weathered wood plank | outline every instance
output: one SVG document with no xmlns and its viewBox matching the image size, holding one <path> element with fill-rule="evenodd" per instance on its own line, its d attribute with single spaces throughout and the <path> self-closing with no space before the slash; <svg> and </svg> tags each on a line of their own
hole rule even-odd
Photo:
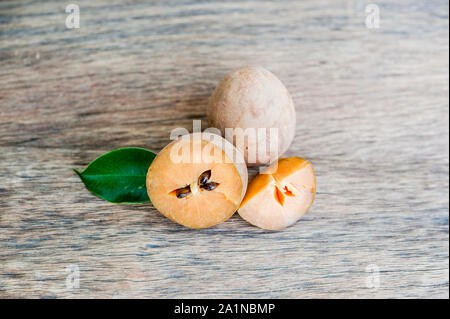
<svg viewBox="0 0 450 319">
<path fill-rule="evenodd" d="M 381 29 L 365 28 L 365 1 L 177 1 L 77 1 L 81 11 L 81 29 L 65 29 L 65 5 L 59 1 L 0 1 L 0 297 L 286 297 L 291 298 L 334 297 L 448 297 L 449 135 L 448 1 L 379 1 Z M 70 168 L 81 168 L 103 152 L 125 146 L 140 146 L 158 151 L 169 142 L 169 131 L 177 127 L 192 128 L 192 119 L 206 120 L 205 106 L 212 89 L 225 72 L 243 64 L 260 64 L 276 73 L 288 87 L 296 104 L 298 125 L 295 140 L 287 154 L 306 157 L 314 163 L 318 178 L 318 195 L 312 210 L 297 224 L 282 232 L 265 232 L 249 225 L 237 216 L 214 228 L 197 231 L 185 229 L 160 216 L 150 205 L 110 205 L 87 192 Z M 68 289 L 66 268 L 75 265 L 80 269 L 80 288 Z M 378 289 L 367 288 L 368 265 L 378 265 L 381 284 Z"/>
</svg>

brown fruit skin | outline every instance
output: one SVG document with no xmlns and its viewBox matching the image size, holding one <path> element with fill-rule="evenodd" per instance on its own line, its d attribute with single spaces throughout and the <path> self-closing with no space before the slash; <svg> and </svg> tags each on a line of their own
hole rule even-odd
<svg viewBox="0 0 450 319">
<path fill-rule="evenodd" d="M 259 66 L 248 66 L 233 70 L 224 76 L 211 95 L 207 108 L 207 115 L 210 125 L 221 130 L 222 135 L 231 142 L 243 153 L 248 166 L 257 166 L 269 163 L 275 160 L 288 149 L 295 135 L 296 115 L 292 99 L 287 89 L 277 77 L 269 71 Z M 278 149 L 276 153 L 258 152 L 256 143 L 246 142 L 242 148 L 225 135 L 225 128 L 240 128 L 244 129 L 251 128 L 266 128 L 266 149 L 269 150 L 270 142 L 270 128 L 278 128 Z M 248 155 L 255 150 L 257 155 L 256 162 L 248 162 L 252 158 Z"/>
</svg>

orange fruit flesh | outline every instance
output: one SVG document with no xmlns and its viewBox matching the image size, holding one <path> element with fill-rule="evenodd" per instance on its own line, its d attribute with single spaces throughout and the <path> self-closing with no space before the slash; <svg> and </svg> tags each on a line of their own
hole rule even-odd
<svg viewBox="0 0 450 319">
<path fill-rule="evenodd" d="M 246 184 L 235 165 L 222 149 L 206 140 L 178 140 L 171 143 L 159 153 L 150 166 L 147 176 L 147 188 L 150 199 L 155 208 L 171 220 L 190 228 L 206 228 L 222 222 L 232 216 L 239 206 L 245 191 Z M 210 176 L 208 182 L 214 182 L 217 186 L 211 190 L 206 189 L 199 184 L 199 177 L 204 173 L 210 171 Z M 180 154 L 177 150 L 186 147 L 190 150 L 188 155 L 184 157 L 182 163 L 172 159 L 173 154 Z M 189 191 L 187 196 L 181 198 L 177 197 L 177 190 L 187 187 Z M 209 157 L 206 161 L 202 158 L 206 153 Z"/>
<path fill-rule="evenodd" d="M 239 209 L 239 215 L 252 224 L 261 228 L 269 230 L 280 230 L 293 224 L 301 218 L 309 209 L 314 201 L 316 189 L 316 179 L 314 170 L 312 164 L 307 160 L 296 157 L 289 158 L 281 158 L 267 169 L 265 174 L 260 174 L 255 177 L 249 185 L 248 189 Z"/>
</svg>

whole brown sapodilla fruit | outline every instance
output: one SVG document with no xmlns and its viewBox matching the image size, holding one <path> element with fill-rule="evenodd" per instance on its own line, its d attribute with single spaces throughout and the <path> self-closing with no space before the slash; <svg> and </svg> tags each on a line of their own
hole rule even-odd
<svg viewBox="0 0 450 319">
<path fill-rule="evenodd" d="M 236 69 L 230 72 L 223 77 L 211 95 L 207 108 L 207 116 L 211 126 L 220 129 L 223 136 L 231 142 L 243 153 L 248 166 L 257 166 L 273 162 L 288 149 L 295 135 L 296 115 L 292 99 L 287 89 L 277 77 L 269 71 L 260 66 L 249 66 Z M 232 129 L 232 135 L 227 134 L 226 129 Z"/>
</svg>

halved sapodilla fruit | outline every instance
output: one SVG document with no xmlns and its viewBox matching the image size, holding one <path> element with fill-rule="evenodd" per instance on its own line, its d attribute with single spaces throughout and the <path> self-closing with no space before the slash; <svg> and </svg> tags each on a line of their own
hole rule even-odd
<svg viewBox="0 0 450 319">
<path fill-rule="evenodd" d="M 230 218 L 239 206 L 246 192 L 248 180 L 248 173 L 243 155 L 230 143 L 218 135 L 207 133 L 196 133 L 182 136 L 165 147 L 156 157 L 149 168 L 146 181 L 149 198 L 156 209 L 173 221 L 190 228 L 206 228 L 220 223 Z"/>
<path fill-rule="evenodd" d="M 250 183 L 244 198 L 239 209 L 239 213 L 241 217 L 250 223 L 261 228 L 269 230 L 280 230 L 293 224 L 301 218 L 309 209 L 314 201 L 316 188 L 316 179 L 314 170 L 312 164 L 307 160 L 296 157 L 282 158 L 267 168 L 265 172 L 256 176 Z"/>
</svg>

